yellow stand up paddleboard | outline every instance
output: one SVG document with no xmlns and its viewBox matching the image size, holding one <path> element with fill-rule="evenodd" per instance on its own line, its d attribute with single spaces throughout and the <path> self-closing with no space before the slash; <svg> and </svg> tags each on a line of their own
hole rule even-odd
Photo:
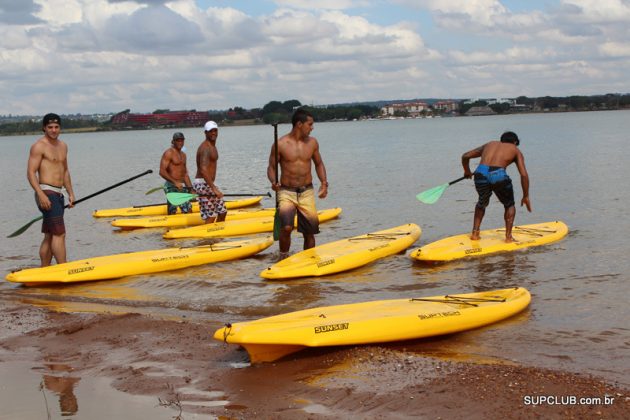
<svg viewBox="0 0 630 420">
<path fill-rule="evenodd" d="M 378 259 L 404 251 L 416 241 L 421 235 L 421 228 L 415 224 L 406 224 L 400 226 L 320 245 L 297 253 L 271 266 L 260 273 L 261 277 L 274 280 L 309 276 L 320 276 L 350 270 L 365 265 Z"/>
<path fill-rule="evenodd" d="M 95 217 L 116 217 L 139 216 L 154 216 L 167 215 L 167 208 L 166 204 L 160 204 L 158 205 L 151 205 L 130 207 L 122 208 L 95 210 L 92 215 Z M 226 200 L 225 202 L 227 210 L 247 207 L 260 203 L 263 197 L 261 196 L 256 196 L 243 199 L 235 200 Z M 192 202 L 192 213 L 199 213 L 199 206 L 198 202 Z"/>
<path fill-rule="evenodd" d="M 224 237 L 255 234 L 258 233 L 273 232 L 274 216 L 272 216 L 258 218 L 219 222 L 198 226 L 180 229 L 171 229 L 162 236 L 167 239 L 192 238 L 203 238 Z M 318 211 L 318 216 L 320 223 L 336 218 L 341 212 L 341 208 L 335 208 Z M 295 224 L 297 225 L 297 216 Z"/>
<path fill-rule="evenodd" d="M 273 245 L 273 237 L 265 237 L 245 240 L 220 242 L 212 245 L 183 248 L 171 248 L 136 252 L 97 257 L 44 267 L 25 269 L 8 274 L 5 279 L 11 282 L 37 285 L 57 283 L 68 283 L 109 279 L 141 274 L 147 274 L 242 258 L 256 254 Z"/>
<path fill-rule="evenodd" d="M 116 219 L 111 222 L 112 226 L 127 230 L 142 228 L 171 227 L 182 227 L 203 225 L 204 221 L 201 217 L 200 213 L 179 214 L 163 216 L 148 217 L 130 218 Z M 275 208 L 269 208 L 267 209 L 255 210 L 237 209 L 228 211 L 226 217 L 227 221 L 273 216 L 275 213 Z"/>
<path fill-rule="evenodd" d="M 518 226 L 513 227 L 512 234 L 514 241 L 510 243 L 505 243 L 505 228 L 480 231 L 480 240 L 470 240 L 470 234 L 463 234 L 442 239 L 424 246 L 413 251 L 409 256 L 413 259 L 424 262 L 444 262 L 469 257 L 480 256 L 500 252 L 514 251 L 520 249 L 548 244 L 560 240 L 568 234 L 568 228 L 566 224 L 560 221 Z"/>
<path fill-rule="evenodd" d="M 252 363 L 273 361 L 307 347 L 316 347 L 381 343 L 415 339 L 460 332 L 491 324 L 509 317 L 523 310 L 530 304 L 531 295 L 525 288 L 514 288 L 475 293 L 405 299 L 387 300 L 314 308 L 260 319 L 253 321 L 228 324 L 214 333 L 214 339 L 228 343 L 238 344 L 246 349 Z"/>
</svg>

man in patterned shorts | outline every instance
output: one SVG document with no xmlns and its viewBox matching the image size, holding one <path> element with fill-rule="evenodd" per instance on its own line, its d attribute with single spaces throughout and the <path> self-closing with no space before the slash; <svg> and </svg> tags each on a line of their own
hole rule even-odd
<svg viewBox="0 0 630 420">
<path fill-rule="evenodd" d="M 224 221 L 226 217 L 227 211 L 223 198 L 223 194 L 214 182 L 216 178 L 217 162 L 219 157 L 216 142 L 218 135 L 218 125 L 213 121 L 209 121 L 204 125 L 205 139 L 198 148 L 196 157 L 197 169 L 196 176 L 193 182 L 193 188 L 200 197 L 198 198 L 200 207 L 201 216 L 206 223 L 211 223 Z"/>
</svg>

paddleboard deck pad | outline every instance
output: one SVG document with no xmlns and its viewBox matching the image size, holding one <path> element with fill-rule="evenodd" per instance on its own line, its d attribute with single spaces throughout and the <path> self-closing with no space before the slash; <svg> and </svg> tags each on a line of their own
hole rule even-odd
<svg viewBox="0 0 630 420">
<path fill-rule="evenodd" d="M 129 230 L 141 228 L 187 227 L 188 226 L 197 226 L 205 223 L 198 212 L 196 213 L 178 214 L 172 215 L 148 217 L 128 218 L 116 219 L 111 222 L 112 226 L 117 227 L 123 230 Z M 254 218 L 272 216 L 275 214 L 275 208 L 267 208 L 269 209 L 254 210 L 240 209 L 228 210 L 225 220 L 238 220 L 250 218 Z"/>
<path fill-rule="evenodd" d="M 17 283 L 36 285 L 59 283 L 70 283 L 110 279 L 133 275 L 147 274 L 248 257 L 264 250 L 274 244 L 271 236 L 258 238 L 234 241 L 222 241 L 212 245 L 182 248 L 171 248 L 136 252 L 97 257 L 44 267 L 24 269 L 10 273 L 6 276 L 6 280 Z"/>
<path fill-rule="evenodd" d="M 157 205 L 143 205 L 131 207 L 109 209 L 95 210 L 92 215 L 97 218 L 102 217 L 117 217 L 140 216 L 156 216 L 167 215 L 167 204 L 159 204 Z M 236 200 L 226 200 L 225 202 L 227 210 L 248 207 L 260 203 L 263 197 L 261 196 L 256 196 L 248 198 Z M 199 213 L 199 206 L 198 202 L 192 202 L 192 213 Z"/>
<path fill-rule="evenodd" d="M 416 241 L 421 235 L 421 228 L 415 224 L 406 224 L 399 226 L 320 245 L 297 253 L 267 268 L 260 273 L 261 277 L 275 280 L 311 276 L 321 276 L 349 270 L 365 265 L 379 259 L 404 251 Z"/>
<path fill-rule="evenodd" d="M 475 293 L 376 301 L 314 308 L 260 319 L 253 321 L 228 324 L 214 333 L 214 339 L 227 343 L 238 344 L 246 349 L 252 363 L 273 361 L 308 347 L 316 347 L 381 343 L 415 339 L 460 332 L 480 327 L 500 321 L 521 311 L 529 305 L 531 298 L 530 293 L 523 287 Z"/>
<path fill-rule="evenodd" d="M 445 238 L 419 248 L 411 252 L 410 257 L 415 260 L 427 263 L 434 263 L 445 262 L 463 258 L 481 256 L 501 252 L 507 252 L 537 246 L 549 244 L 560 240 L 568 234 L 568 228 L 566 224 L 560 221 L 518 226 L 513 227 L 512 234 L 514 241 L 509 243 L 505 243 L 505 228 L 480 231 L 480 240 L 470 240 L 470 234 L 464 234 Z"/>
<path fill-rule="evenodd" d="M 170 229 L 162 236 L 167 239 L 196 238 L 207 238 L 237 236 L 261 233 L 272 232 L 274 223 L 274 214 L 265 217 L 219 222 L 179 229 Z M 333 208 L 324 210 L 318 211 L 318 216 L 320 223 L 336 218 L 342 212 L 341 208 Z M 297 216 L 295 224 L 297 225 Z"/>
</svg>

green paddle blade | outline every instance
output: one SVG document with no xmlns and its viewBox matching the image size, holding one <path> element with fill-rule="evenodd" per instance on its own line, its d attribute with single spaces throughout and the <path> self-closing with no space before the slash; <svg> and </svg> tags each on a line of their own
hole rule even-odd
<svg viewBox="0 0 630 420">
<path fill-rule="evenodd" d="M 35 218 L 17 230 L 11 234 L 6 237 L 8 238 L 12 238 L 20 235 L 28 229 L 31 225 L 40 220 L 43 219 L 43 215 Z"/>
<path fill-rule="evenodd" d="M 428 204 L 433 204 L 439 199 L 450 184 L 446 183 L 439 186 L 434 187 L 421 193 L 417 194 L 416 198 L 421 202 Z"/>
<path fill-rule="evenodd" d="M 153 188 L 149 190 L 145 193 L 145 195 L 149 195 L 155 192 L 162 190 L 164 190 L 164 187 L 162 186 L 154 188 Z"/>
<path fill-rule="evenodd" d="M 196 194 L 174 192 L 170 193 L 167 193 L 166 196 L 168 202 L 173 205 L 176 206 L 180 205 L 198 197 L 198 195 Z"/>
<path fill-rule="evenodd" d="M 274 215 L 273 237 L 274 241 L 278 241 L 280 237 L 281 223 L 279 211 L 276 207 L 276 211 Z"/>
</svg>

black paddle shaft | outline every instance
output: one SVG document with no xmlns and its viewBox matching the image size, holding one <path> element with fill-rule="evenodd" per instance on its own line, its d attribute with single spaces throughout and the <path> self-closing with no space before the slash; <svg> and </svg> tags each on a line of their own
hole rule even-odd
<svg viewBox="0 0 630 420">
<path fill-rule="evenodd" d="M 450 184 L 447 185 L 451 185 L 461 181 L 465 179 L 465 177 L 463 176 L 459 178 L 448 183 Z"/>
<path fill-rule="evenodd" d="M 91 194 L 87 196 L 75 201 L 73 205 L 79 204 L 81 202 L 103 193 L 136 179 L 145 175 L 149 174 L 153 172 L 152 170 L 147 170 L 147 171 L 115 184 L 111 186 Z M 69 208 L 69 204 L 64 207 Z"/>
<path fill-rule="evenodd" d="M 279 180 L 279 160 L 278 139 L 278 125 L 279 124 L 275 123 L 273 124 L 274 130 L 274 139 L 275 161 L 275 183 L 278 184 Z M 276 209 L 278 206 L 278 196 L 276 192 Z"/>
</svg>

